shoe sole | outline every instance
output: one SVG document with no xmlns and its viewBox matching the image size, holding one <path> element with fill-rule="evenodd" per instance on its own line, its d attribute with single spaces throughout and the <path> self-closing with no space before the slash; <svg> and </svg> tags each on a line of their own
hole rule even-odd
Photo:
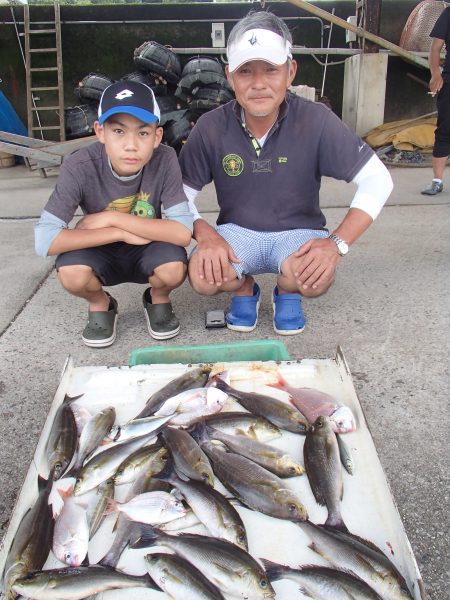
<svg viewBox="0 0 450 600">
<path fill-rule="evenodd" d="M 305 328 L 305 326 L 304 325 L 301 329 L 289 330 L 281 330 L 277 329 L 275 322 L 275 304 L 276 303 L 272 302 L 273 314 L 274 312 L 273 325 L 274 331 L 279 335 L 290 336 L 298 334 L 303 332 Z"/>
<path fill-rule="evenodd" d="M 156 332 L 152 329 L 149 316 L 147 311 L 144 307 L 144 312 L 146 319 L 149 332 L 152 338 L 158 340 L 162 340 L 169 339 L 174 337 L 178 334 L 180 330 L 180 326 L 176 329 L 171 331 L 162 333 Z"/>
<path fill-rule="evenodd" d="M 117 326 L 118 314 L 116 313 L 114 321 L 113 329 L 113 333 L 111 337 L 106 339 L 98 340 L 92 340 L 85 338 L 81 336 L 84 344 L 89 347 L 96 348 L 101 348 L 111 346 L 114 342 L 116 338 L 116 332 Z"/>
<path fill-rule="evenodd" d="M 226 323 L 227 328 L 233 331 L 242 332 L 249 332 L 253 331 L 256 327 L 258 322 L 259 309 L 260 305 L 260 300 L 259 300 L 256 305 L 256 310 L 257 314 L 255 323 L 251 326 L 244 326 L 234 325 Z"/>
</svg>

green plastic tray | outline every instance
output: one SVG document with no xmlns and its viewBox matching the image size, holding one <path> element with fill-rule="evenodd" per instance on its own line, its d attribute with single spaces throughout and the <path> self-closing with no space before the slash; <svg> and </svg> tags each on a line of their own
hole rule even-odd
<svg viewBox="0 0 450 600">
<path fill-rule="evenodd" d="M 183 346 L 163 347 L 153 347 L 137 349 L 131 353 L 129 361 L 130 366 L 146 364 L 178 364 L 228 362 L 251 361 L 279 361 L 290 360 L 290 356 L 285 346 L 282 342 L 274 340 L 259 340 L 255 341 Z"/>
</svg>

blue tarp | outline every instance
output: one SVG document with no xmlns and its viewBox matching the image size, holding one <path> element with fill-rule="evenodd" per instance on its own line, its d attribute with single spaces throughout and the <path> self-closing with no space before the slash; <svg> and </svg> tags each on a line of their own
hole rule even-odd
<svg viewBox="0 0 450 600">
<path fill-rule="evenodd" d="M 28 135 L 27 129 L 20 119 L 12 106 L 1 90 L 0 92 L 0 131 L 26 136 Z"/>
</svg>

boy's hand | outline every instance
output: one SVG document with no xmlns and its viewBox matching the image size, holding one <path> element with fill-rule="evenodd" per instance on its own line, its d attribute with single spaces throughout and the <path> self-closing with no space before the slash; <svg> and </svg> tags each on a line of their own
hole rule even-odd
<svg viewBox="0 0 450 600">
<path fill-rule="evenodd" d="M 114 211 L 104 211 L 102 212 L 85 215 L 76 225 L 76 229 L 96 229 L 114 226 Z"/>
</svg>

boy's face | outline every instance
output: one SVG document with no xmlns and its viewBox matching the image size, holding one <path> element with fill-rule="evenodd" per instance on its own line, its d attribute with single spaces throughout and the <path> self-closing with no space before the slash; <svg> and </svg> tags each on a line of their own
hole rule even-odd
<svg viewBox="0 0 450 600">
<path fill-rule="evenodd" d="M 105 145 L 105 149 L 114 170 L 120 176 L 130 176 L 136 173 L 146 164 L 150 161 L 154 151 L 160 144 L 164 130 L 155 123 L 146 124 L 129 114 L 120 113 L 110 117 L 101 125 L 96 121 L 94 125 L 94 129 L 99 141 Z"/>
</svg>

